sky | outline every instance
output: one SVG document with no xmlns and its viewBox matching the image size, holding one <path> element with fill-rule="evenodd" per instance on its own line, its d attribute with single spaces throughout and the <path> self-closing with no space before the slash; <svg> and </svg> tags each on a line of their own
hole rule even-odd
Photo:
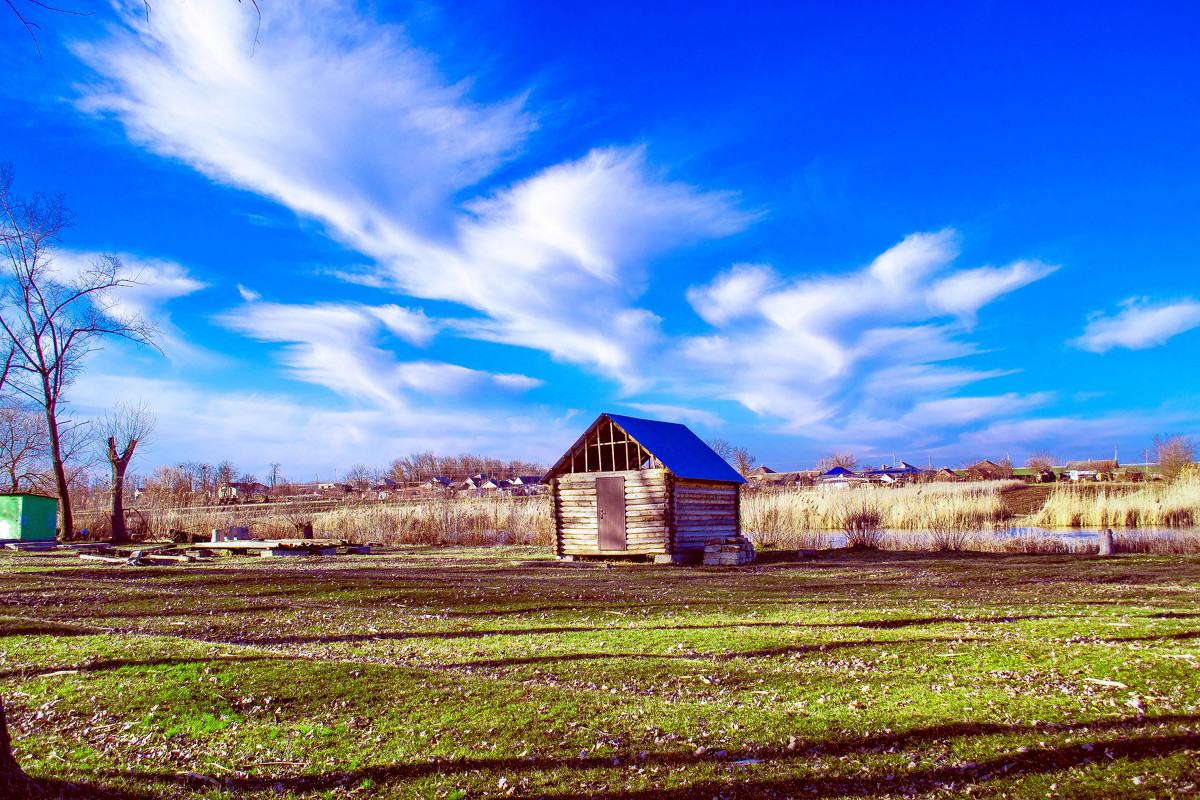
<svg viewBox="0 0 1200 800">
<path fill-rule="evenodd" d="M 553 462 L 601 411 L 685 422 L 704 438 L 725 438 L 776 470 L 808 468 L 831 450 L 852 451 L 865 463 L 959 464 L 1050 451 L 1061 460 L 1111 457 L 1140 462 L 1155 434 L 1200 434 L 1200 281 L 1196 280 L 1200 178 L 1200 8 L 1193 4 L 795 3 L 339 2 L 335 0 L 260 0 L 261 14 L 234 0 L 74 1 L 88 16 L 56 14 L 19 0 L 16 7 L 38 26 L 35 41 L 14 15 L 0 15 L 0 157 L 16 170 L 18 191 L 62 191 L 77 217 L 56 258 L 64 272 L 114 253 L 138 281 L 117 302 L 157 323 L 162 353 L 114 341 L 93 356 L 68 397 L 76 417 L 96 416 L 119 402 L 147 402 L 159 423 L 143 465 L 228 460 L 261 476 L 274 461 L 295 481 L 424 450 Z"/>
</svg>

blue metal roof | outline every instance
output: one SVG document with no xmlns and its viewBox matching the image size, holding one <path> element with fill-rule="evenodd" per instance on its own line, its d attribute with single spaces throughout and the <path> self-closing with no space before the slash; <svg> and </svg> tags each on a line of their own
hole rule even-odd
<svg viewBox="0 0 1200 800">
<path fill-rule="evenodd" d="M 745 479 L 685 425 L 613 414 L 601 414 L 577 441 L 575 446 L 565 454 L 543 478 L 546 483 L 560 472 L 560 468 L 567 463 L 572 452 L 604 418 L 608 418 L 639 444 L 676 476 L 681 478 L 739 483 L 746 483 Z"/>
<path fill-rule="evenodd" d="M 686 426 L 682 424 L 643 419 L 615 414 L 605 414 L 679 478 L 746 483 L 745 479 Z"/>
<path fill-rule="evenodd" d="M 817 477 L 855 476 L 854 472 L 842 466 L 836 466 Z"/>
</svg>

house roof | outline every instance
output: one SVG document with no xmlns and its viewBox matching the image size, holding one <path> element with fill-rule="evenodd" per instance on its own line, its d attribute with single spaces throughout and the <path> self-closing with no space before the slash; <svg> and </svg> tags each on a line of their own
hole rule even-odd
<svg viewBox="0 0 1200 800">
<path fill-rule="evenodd" d="M 766 484 L 781 483 L 790 483 L 798 481 L 808 477 L 807 473 L 796 471 L 781 473 L 775 472 L 762 476 L 762 483 Z"/>
<path fill-rule="evenodd" d="M 760 465 L 749 473 L 750 477 L 762 476 L 770 474 L 776 474 L 776 471 L 764 465 Z"/>
<path fill-rule="evenodd" d="M 257 492 L 265 491 L 270 488 L 264 484 L 257 482 L 252 482 L 234 481 L 227 484 L 229 486 L 238 490 L 243 490 Z"/>
<path fill-rule="evenodd" d="M 1068 462 L 1066 466 L 1066 470 L 1090 470 L 1100 472 L 1111 472 L 1117 470 L 1119 467 L 1117 460 L 1093 460 L 1091 461 L 1080 461 Z"/>
<path fill-rule="evenodd" d="M 567 466 L 574 451 L 605 418 L 613 422 L 675 475 L 680 478 L 738 483 L 746 483 L 745 479 L 686 426 L 682 424 L 637 418 L 623 415 L 605 413 L 600 415 L 576 442 L 553 466 L 544 477 L 544 481 L 556 476 Z"/>
<path fill-rule="evenodd" d="M 854 472 L 842 466 L 836 466 L 818 476 L 822 478 L 828 477 L 849 476 L 855 476 Z"/>
</svg>

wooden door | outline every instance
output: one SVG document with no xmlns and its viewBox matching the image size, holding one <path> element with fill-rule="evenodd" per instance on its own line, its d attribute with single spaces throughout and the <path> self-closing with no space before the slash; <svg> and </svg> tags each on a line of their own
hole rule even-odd
<svg viewBox="0 0 1200 800">
<path fill-rule="evenodd" d="M 597 477 L 596 488 L 598 519 L 598 547 L 600 551 L 627 550 L 624 477 Z"/>
</svg>

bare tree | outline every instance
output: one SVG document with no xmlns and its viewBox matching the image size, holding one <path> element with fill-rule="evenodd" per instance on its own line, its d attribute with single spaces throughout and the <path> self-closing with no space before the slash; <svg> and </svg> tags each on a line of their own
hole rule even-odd
<svg viewBox="0 0 1200 800">
<path fill-rule="evenodd" d="M 374 480 L 374 470 L 362 463 L 353 465 L 345 477 L 345 481 L 361 491 L 370 487 Z"/>
<path fill-rule="evenodd" d="M 0 165 L 0 245 L 3 251 L 0 327 L 14 353 L 10 380 L 13 388 L 40 406 L 45 411 L 51 463 L 61 504 L 63 533 L 73 534 L 73 521 L 60 430 L 65 421 L 64 392 L 82 368 L 84 358 L 110 336 L 153 346 L 153 327 L 139 317 L 119 313 L 114 307 L 111 294 L 134 283 L 124 276 L 121 261 L 113 256 L 102 256 L 76 276 L 66 275 L 55 268 L 53 256 L 61 233 L 73 219 L 60 196 L 36 194 L 26 199 L 12 192 L 13 172 L 10 167 Z"/>
<path fill-rule="evenodd" d="M 1055 466 L 1057 460 L 1050 452 L 1043 450 L 1035 450 L 1030 455 L 1026 462 L 1026 466 L 1039 472 L 1050 470 Z"/>
<path fill-rule="evenodd" d="M 279 481 L 278 477 L 281 466 L 280 462 L 274 462 L 269 465 L 269 472 L 270 488 L 275 489 Z"/>
<path fill-rule="evenodd" d="M 30 489 L 38 488 L 39 480 L 45 469 L 48 447 L 46 427 L 39 413 L 26 405 L 13 402 L 0 405 L 0 468 L 6 476 L 10 491 L 16 493 L 23 488 Z"/>
<path fill-rule="evenodd" d="M 742 476 L 746 476 L 754 467 L 756 463 L 756 458 L 749 454 L 746 448 L 740 446 L 732 448 L 732 453 L 728 459 L 734 467 Z"/>
<path fill-rule="evenodd" d="M 851 452 L 845 451 L 834 451 L 825 456 L 817 462 L 817 469 L 823 472 L 827 471 L 836 467 L 841 467 L 848 470 L 854 470 L 858 464 L 858 460 Z"/>
<path fill-rule="evenodd" d="M 213 478 L 214 488 L 218 489 L 233 482 L 236 478 L 238 471 L 235 465 L 229 460 L 223 460 L 218 464 L 213 472 Z"/>
<path fill-rule="evenodd" d="M 705 440 L 705 444 L 724 460 L 729 461 L 733 455 L 734 451 L 733 445 L 725 439 L 717 438 Z"/>
<path fill-rule="evenodd" d="M 111 470 L 110 530 L 112 542 L 126 542 L 130 539 L 124 518 L 124 488 L 126 471 L 138 445 L 146 443 L 155 426 L 156 420 L 150 409 L 144 404 L 133 405 L 121 404 L 101 420 L 99 427 L 106 446 L 105 451 Z"/>
<path fill-rule="evenodd" d="M 1196 457 L 1200 449 L 1191 436 L 1165 434 L 1160 436 L 1155 436 L 1152 445 L 1153 458 L 1160 467 L 1160 471 L 1167 480 L 1174 480 L 1189 465 L 1195 462 Z"/>
</svg>

